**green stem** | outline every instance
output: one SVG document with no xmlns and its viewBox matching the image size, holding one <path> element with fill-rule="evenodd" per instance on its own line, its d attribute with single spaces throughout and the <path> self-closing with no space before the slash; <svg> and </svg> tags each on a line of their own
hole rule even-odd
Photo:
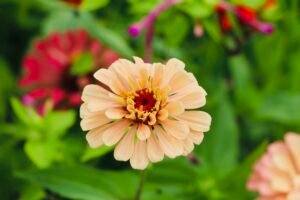
<svg viewBox="0 0 300 200">
<path fill-rule="evenodd" d="M 141 171 L 140 177 L 140 181 L 136 192 L 135 199 L 135 200 L 139 200 L 141 199 L 142 191 L 144 186 L 146 174 L 146 170 L 142 170 L 144 171 Z"/>
</svg>

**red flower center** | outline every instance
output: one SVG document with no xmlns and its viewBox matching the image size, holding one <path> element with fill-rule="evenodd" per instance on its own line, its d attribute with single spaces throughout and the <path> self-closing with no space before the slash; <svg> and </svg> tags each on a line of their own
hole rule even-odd
<svg viewBox="0 0 300 200">
<path fill-rule="evenodd" d="M 135 104 L 135 108 L 143 111 L 147 111 L 150 112 L 155 105 L 156 104 L 156 100 L 152 91 L 150 92 L 145 89 L 144 89 L 137 91 L 137 96 L 135 96 L 134 100 Z"/>
</svg>

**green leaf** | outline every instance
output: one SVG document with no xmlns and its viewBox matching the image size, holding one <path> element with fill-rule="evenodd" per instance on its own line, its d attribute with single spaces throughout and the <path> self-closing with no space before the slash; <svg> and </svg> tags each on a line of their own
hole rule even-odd
<svg viewBox="0 0 300 200">
<path fill-rule="evenodd" d="M 25 125 L 29 126 L 31 125 L 31 121 L 29 117 L 28 118 L 28 113 L 25 107 L 24 106 L 17 98 L 13 97 L 10 101 L 14 112 L 20 121 L 24 123 Z"/>
<path fill-rule="evenodd" d="M 80 9 L 84 10 L 88 10 L 89 11 L 98 9 L 104 7 L 108 4 L 110 0 L 84 0 L 80 6 Z"/>
<path fill-rule="evenodd" d="M 93 68 L 93 55 L 92 57 L 91 53 L 86 52 L 86 53 L 81 54 L 75 61 L 72 65 L 71 69 L 70 71 L 71 75 L 84 75 L 90 73 Z"/>
<path fill-rule="evenodd" d="M 42 141 L 40 140 L 28 140 L 25 144 L 24 148 L 25 152 L 30 159 L 37 167 L 42 168 L 46 168 L 50 166 L 54 161 L 58 159 L 60 155 L 58 149 L 59 145 L 59 141 L 51 140 Z"/>
<path fill-rule="evenodd" d="M 47 138 L 54 138 L 56 139 L 60 137 L 65 134 L 68 129 L 74 124 L 76 119 L 76 115 L 75 111 L 71 110 L 67 111 L 54 111 L 47 114 L 44 119 L 45 132 L 47 133 Z"/>
<path fill-rule="evenodd" d="M 204 18 L 208 17 L 213 13 L 214 9 L 214 5 L 207 2 L 200 1 L 194 0 L 185 0 L 181 5 L 180 3 L 178 7 L 184 11 L 192 17 L 195 18 Z"/>
<path fill-rule="evenodd" d="M 228 200 L 230 200 L 234 198 L 244 199 L 254 199 L 253 197 L 251 198 L 246 198 L 249 196 L 249 192 L 246 189 L 246 183 L 247 179 L 250 174 L 254 164 L 261 156 L 265 151 L 267 146 L 267 142 L 264 142 L 256 148 L 242 163 L 222 180 L 220 182 L 221 187 L 224 192 L 228 195 L 229 195 Z"/>
<path fill-rule="evenodd" d="M 229 172 L 235 167 L 237 163 L 238 153 L 238 128 L 237 123 L 235 117 L 234 109 L 231 104 L 228 98 L 226 89 L 224 85 L 220 85 L 220 91 L 214 91 L 220 93 L 218 99 L 217 105 L 215 105 L 215 110 L 212 111 L 212 123 L 211 130 L 207 133 L 205 133 L 205 138 L 202 144 L 198 148 L 200 155 L 205 159 L 206 163 L 212 167 L 214 175 L 221 177 L 225 175 Z M 222 167 L 220 167 L 220 163 L 222 163 Z"/>
<path fill-rule="evenodd" d="M 114 147 L 105 146 L 101 146 L 101 147 L 94 149 L 93 149 L 89 147 L 87 147 L 82 157 L 81 156 L 81 161 L 84 162 L 85 162 L 92 159 L 101 157 L 102 156 L 106 154 L 112 150 L 113 148 Z"/>
<path fill-rule="evenodd" d="M 32 184 L 28 184 L 30 185 L 26 185 L 22 192 L 20 198 L 18 199 L 23 200 L 40 200 L 45 199 L 45 195 L 46 195 L 42 188 L 38 185 Z"/>
<path fill-rule="evenodd" d="M 107 28 L 96 20 L 93 16 L 88 13 L 81 11 L 78 16 L 75 16 L 73 12 L 69 11 L 70 12 L 64 11 L 66 12 L 59 12 L 53 13 L 45 20 L 44 31 L 46 33 L 59 30 L 64 31 L 69 29 L 84 28 L 89 31 L 92 36 L 98 39 L 106 45 L 124 56 L 128 57 L 132 57 L 134 54 L 133 50 L 131 49 L 122 37 L 113 31 Z"/>
<path fill-rule="evenodd" d="M 264 119 L 265 120 L 270 120 L 274 122 L 283 124 L 288 125 L 299 125 L 300 123 L 300 113 L 298 109 L 297 108 L 299 107 L 300 103 L 300 94 L 279 93 L 271 96 L 267 97 L 263 103 L 259 111 L 258 116 Z"/>
<path fill-rule="evenodd" d="M 138 182 L 137 177 L 133 174 L 129 172 L 125 171 L 113 172 L 108 171 L 98 170 L 92 168 L 77 166 L 69 167 L 51 168 L 46 170 L 42 170 L 29 172 L 18 172 L 16 175 L 21 178 L 37 183 L 45 188 L 66 198 L 74 199 L 93 200 L 106 199 L 104 200 L 127 199 L 133 199 L 137 186 Z"/>
<path fill-rule="evenodd" d="M 210 19 L 204 19 L 201 21 L 203 26 L 205 30 L 209 35 L 211 38 L 217 42 L 220 42 L 221 40 L 221 33 L 219 27 L 216 22 Z"/>
<path fill-rule="evenodd" d="M 260 104 L 260 93 L 258 92 L 253 80 L 252 72 L 252 68 L 249 63 L 247 59 L 244 55 L 239 55 L 237 56 L 231 57 L 229 60 L 229 65 L 230 69 L 233 79 L 233 83 L 235 98 L 237 104 L 236 108 L 240 111 L 247 112 L 247 114 L 252 111 L 256 111 L 258 107 Z M 251 101 L 248 100 L 251 99 Z"/>
<path fill-rule="evenodd" d="M 185 16 L 180 15 L 176 15 L 174 16 L 168 16 L 167 18 L 162 25 L 161 28 L 163 32 L 163 33 L 166 37 L 167 43 L 172 46 L 174 47 L 179 45 L 183 40 L 186 36 L 189 30 L 189 23 Z M 170 17 L 172 17 L 172 19 L 170 22 Z"/>
</svg>

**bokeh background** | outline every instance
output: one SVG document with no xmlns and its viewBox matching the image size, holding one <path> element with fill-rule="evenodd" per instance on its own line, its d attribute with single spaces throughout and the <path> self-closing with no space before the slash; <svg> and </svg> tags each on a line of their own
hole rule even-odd
<svg viewBox="0 0 300 200">
<path fill-rule="evenodd" d="M 168 58 L 175 57 L 185 61 L 187 70 L 193 72 L 199 83 L 207 90 L 207 105 L 203 108 L 212 115 L 212 126 L 201 145 L 197 146 L 191 156 L 168 159 L 149 167 L 140 199 L 150 200 L 157 199 L 173 199 L 241 200 L 254 199 L 256 195 L 246 190 L 246 182 L 253 164 L 265 150 L 268 143 L 282 138 L 287 131 L 300 132 L 300 18 L 299 14 L 300 4 L 299 0 L 288 0 L 268 1 L 270 6 L 266 6 L 266 0 L 233 0 L 227 3 L 233 6 L 242 5 L 254 11 L 246 14 L 252 24 L 252 19 L 271 24 L 274 30 L 270 33 L 254 29 L 236 13 L 230 11 L 227 18 L 233 26 L 227 30 L 220 20 L 220 10 L 215 8 L 222 2 L 215 0 L 185 0 L 161 13 L 155 23 L 155 31 L 153 39 L 153 62 L 165 62 Z M 97 200 L 118 199 L 129 200 L 134 198 L 138 188 L 140 172 L 131 169 L 128 163 L 115 161 L 111 147 L 89 148 L 85 139 L 85 133 L 80 129 L 79 106 L 63 106 L 58 109 L 54 106 L 45 106 L 46 114 L 40 111 L 36 104 L 29 106 L 24 99 L 30 88 L 23 87 L 20 81 L 26 74 L 26 59 L 28 54 L 33 52 L 37 58 L 41 56 L 33 50 L 38 41 L 45 40 L 55 33 L 60 37 L 64 33 L 77 30 L 85 30 L 89 36 L 120 56 L 131 59 L 134 55 L 144 57 L 145 47 L 145 31 L 136 37 L 131 37 L 127 30 L 130 25 L 139 21 L 163 1 L 155 0 L 140 1 L 136 0 L 119 1 L 115 0 L 82 0 L 84 2 L 51 0 L 0 0 L 0 172 L 0 199 L 17 199 L 28 200 L 49 199 L 74 199 Z M 92 61 L 87 51 L 81 51 L 69 64 L 74 77 L 87 76 Z M 43 60 L 44 64 L 39 65 L 44 73 L 54 77 L 51 64 Z M 109 67 L 104 65 L 106 57 L 96 67 Z M 70 84 L 75 80 L 61 77 Z M 74 39 L 72 45 L 83 41 Z M 45 87 L 37 82 L 35 87 Z M 46 45 L 52 45 L 50 40 Z M 56 80 L 55 84 L 61 83 Z"/>
</svg>

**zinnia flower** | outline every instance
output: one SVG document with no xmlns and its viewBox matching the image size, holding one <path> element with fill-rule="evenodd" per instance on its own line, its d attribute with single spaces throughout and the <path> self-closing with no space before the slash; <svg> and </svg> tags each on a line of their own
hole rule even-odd
<svg viewBox="0 0 300 200">
<path fill-rule="evenodd" d="M 80 93 L 85 85 L 92 82 L 92 73 L 101 67 L 107 67 L 114 61 L 120 57 L 110 49 L 105 47 L 98 40 L 94 39 L 84 30 L 74 30 L 61 33 L 56 32 L 43 39 L 37 40 L 34 44 L 32 50 L 24 57 L 23 64 L 25 72 L 20 81 L 20 86 L 27 91 L 23 98 L 24 104 L 36 107 L 43 114 L 44 105 L 46 100 L 51 100 L 55 109 L 63 109 L 81 105 Z M 84 74 L 76 75 L 72 75 L 70 72 L 73 63 L 84 53 L 89 53 L 92 57 L 92 66 L 90 71 Z"/>
<path fill-rule="evenodd" d="M 268 147 L 268 151 L 262 157 L 254 166 L 253 173 L 249 178 L 247 186 L 249 190 L 259 192 L 259 200 L 300 200 L 300 135 L 293 133 L 289 133 L 285 135 L 285 140 L 282 142 L 275 142 Z"/>
<path fill-rule="evenodd" d="M 144 62 L 141 58 L 134 57 L 135 63 L 129 61 L 124 59 L 120 59 L 115 62 L 107 69 L 100 69 L 93 75 L 96 79 L 107 86 L 107 89 L 98 85 L 89 85 L 85 87 L 82 96 L 83 103 L 81 107 L 80 114 L 82 119 L 81 126 L 84 131 L 89 131 L 86 136 L 88 142 L 91 147 L 96 148 L 104 144 L 108 146 L 116 145 L 114 152 L 115 159 L 121 161 L 130 161 L 131 166 L 136 169 L 145 169 L 149 162 L 158 162 L 162 160 L 165 155 L 172 158 L 182 155 L 188 155 L 193 149 L 195 144 L 200 144 L 204 136 L 203 133 L 209 130 L 211 121 L 210 115 L 205 112 L 193 110 L 205 106 L 206 100 L 206 93 L 204 89 L 200 87 L 192 73 L 189 73 L 184 70 L 184 63 L 176 59 L 170 59 L 165 65 L 160 63 L 149 64 Z"/>
</svg>

